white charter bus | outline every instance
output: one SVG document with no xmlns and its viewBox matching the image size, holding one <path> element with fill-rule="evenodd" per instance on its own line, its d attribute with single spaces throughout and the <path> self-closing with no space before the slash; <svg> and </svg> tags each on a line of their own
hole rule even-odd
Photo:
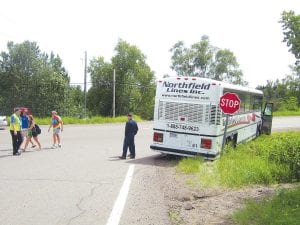
<svg viewBox="0 0 300 225">
<path fill-rule="evenodd" d="M 266 105 L 265 109 L 269 113 L 264 117 L 262 111 L 263 94 L 262 91 L 209 79 L 194 77 L 170 77 L 158 80 L 155 100 L 153 144 L 149 148 L 163 153 L 187 156 L 201 155 L 207 158 L 215 159 L 221 152 L 222 144 L 225 126 L 226 115 L 221 112 L 219 105 L 220 98 L 224 93 L 229 92 L 236 93 L 239 97 L 241 101 L 239 112 L 229 116 L 225 141 L 231 141 L 234 145 L 243 142 L 253 139 L 262 132 L 270 133 L 272 122 L 272 103 Z"/>
</svg>

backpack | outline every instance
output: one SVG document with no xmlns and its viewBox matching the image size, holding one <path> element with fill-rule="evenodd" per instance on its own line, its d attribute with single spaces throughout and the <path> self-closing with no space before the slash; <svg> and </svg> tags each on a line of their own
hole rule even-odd
<svg viewBox="0 0 300 225">
<path fill-rule="evenodd" d="M 40 128 L 36 123 L 35 125 L 35 129 L 37 134 L 41 134 L 41 129 Z"/>
</svg>

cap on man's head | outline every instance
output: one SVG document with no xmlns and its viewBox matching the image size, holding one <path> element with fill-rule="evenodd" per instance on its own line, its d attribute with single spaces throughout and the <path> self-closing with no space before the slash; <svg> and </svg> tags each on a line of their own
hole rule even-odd
<svg viewBox="0 0 300 225">
<path fill-rule="evenodd" d="M 50 112 L 53 114 L 57 114 L 57 112 L 55 111 Z"/>
<path fill-rule="evenodd" d="M 20 111 L 20 108 L 14 108 L 14 112 Z"/>
<path fill-rule="evenodd" d="M 127 116 L 128 116 L 132 117 L 132 113 L 130 112 L 128 112 Z"/>
</svg>

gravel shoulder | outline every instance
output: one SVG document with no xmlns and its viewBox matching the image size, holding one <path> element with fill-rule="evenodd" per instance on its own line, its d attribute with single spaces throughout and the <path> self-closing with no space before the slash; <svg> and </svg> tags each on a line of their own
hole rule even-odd
<svg viewBox="0 0 300 225">
<path fill-rule="evenodd" d="M 171 224 L 176 225 L 192 225 L 215 224 L 221 225 L 234 224 L 230 217 L 234 211 L 243 207 L 246 200 L 250 198 L 259 200 L 267 196 L 271 196 L 277 190 L 281 188 L 288 188 L 292 186 L 291 184 L 285 184 L 269 186 L 256 186 L 237 189 L 207 188 L 196 188 L 190 187 L 187 183 L 191 176 L 177 173 L 175 167 L 179 159 L 171 156 L 166 156 L 162 157 L 157 157 L 155 163 L 157 166 L 159 176 L 161 180 L 162 188 L 164 195 L 165 203 L 168 207 Z"/>
</svg>

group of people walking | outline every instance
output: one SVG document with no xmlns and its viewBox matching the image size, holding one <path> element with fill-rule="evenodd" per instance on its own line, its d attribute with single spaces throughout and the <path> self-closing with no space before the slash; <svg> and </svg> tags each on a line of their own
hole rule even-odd
<svg viewBox="0 0 300 225">
<path fill-rule="evenodd" d="M 15 108 L 14 112 L 11 116 L 10 121 L 10 131 L 12 139 L 13 149 L 13 155 L 19 155 L 22 153 L 18 150 L 25 152 L 30 142 L 33 148 L 38 146 L 38 151 L 42 149 L 38 136 L 40 133 L 40 129 L 36 123 L 32 115 L 28 115 L 28 111 L 24 110 L 22 112 L 20 108 Z M 128 119 L 125 128 L 125 135 L 123 145 L 123 150 L 122 155 L 118 158 L 122 159 L 126 159 L 128 147 L 130 153 L 128 158 L 134 159 L 136 154 L 135 151 L 135 147 L 134 138 L 138 131 L 138 127 L 136 122 L 132 119 L 132 113 L 127 113 Z M 51 123 L 48 129 L 48 133 L 52 127 L 53 129 L 53 144 L 51 148 L 61 148 L 60 132 L 63 131 L 63 122 L 61 118 L 56 111 L 52 111 Z"/>
<path fill-rule="evenodd" d="M 10 118 L 10 133 L 12 138 L 13 150 L 13 155 L 17 156 L 21 154 L 21 151 L 25 153 L 30 141 L 33 148 L 38 146 L 38 151 L 42 149 L 38 136 L 40 134 L 40 130 L 39 126 L 35 123 L 33 115 L 28 115 L 28 110 L 22 110 L 19 108 L 15 108 L 13 113 Z M 52 126 L 53 130 L 53 144 L 51 148 L 61 147 L 61 142 L 59 134 L 63 129 L 63 122 L 59 116 L 58 116 L 56 111 L 52 111 L 51 123 L 48 129 L 48 133 Z"/>
</svg>

